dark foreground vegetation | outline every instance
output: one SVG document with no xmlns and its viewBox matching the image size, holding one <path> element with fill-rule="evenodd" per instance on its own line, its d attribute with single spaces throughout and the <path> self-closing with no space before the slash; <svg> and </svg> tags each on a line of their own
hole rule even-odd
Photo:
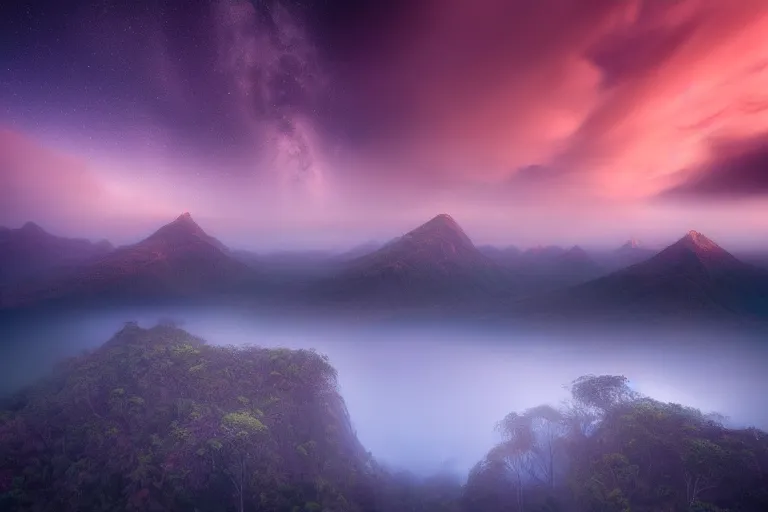
<svg viewBox="0 0 768 512">
<path fill-rule="evenodd" d="M 622 376 L 586 376 L 571 384 L 572 398 L 560 407 L 542 406 L 506 416 L 498 425 L 502 440 L 473 468 L 465 484 L 446 474 L 424 479 L 383 469 L 358 442 L 337 387 L 335 371 L 326 359 L 313 352 L 280 349 L 213 347 L 170 325 L 144 330 L 131 323 L 93 353 L 63 363 L 49 379 L 10 398 L 0 413 L 0 510 L 61 511 L 245 511 L 520 512 L 768 511 L 768 434 L 754 429 L 726 429 L 717 418 L 680 405 L 661 403 L 633 393 Z"/>
</svg>

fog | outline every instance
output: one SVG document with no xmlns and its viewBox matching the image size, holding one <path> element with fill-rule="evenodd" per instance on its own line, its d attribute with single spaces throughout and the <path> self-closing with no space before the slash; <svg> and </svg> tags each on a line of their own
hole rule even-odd
<svg viewBox="0 0 768 512">
<path fill-rule="evenodd" d="M 498 439 L 493 426 L 508 413 L 544 403 L 556 405 L 569 395 L 564 386 L 584 374 L 624 374 L 635 389 L 654 398 L 726 414 L 729 425 L 768 428 L 768 343 L 742 334 L 681 330 L 660 333 L 580 331 L 532 331 L 429 325 L 390 326 L 290 320 L 207 309 L 137 311 L 133 310 L 105 311 L 49 316 L 44 319 L 4 321 L 0 324 L 0 391 L 4 395 L 43 376 L 58 360 L 96 347 L 110 338 L 127 321 L 133 320 L 148 328 L 164 317 L 178 321 L 183 328 L 213 344 L 253 344 L 267 347 L 312 348 L 327 355 L 339 374 L 339 386 L 362 444 L 382 462 L 423 474 L 441 470 L 465 474 Z"/>
</svg>

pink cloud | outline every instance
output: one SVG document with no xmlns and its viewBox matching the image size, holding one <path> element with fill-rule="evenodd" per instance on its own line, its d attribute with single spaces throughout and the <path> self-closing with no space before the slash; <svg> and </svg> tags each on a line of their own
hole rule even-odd
<svg viewBox="0 0 768 512">
<path fill-rule="evenodd" d="M 768 127 L 768 48 L 763 42 L 768 29 L 768 3 L 748 0 L 738 2 L 638 0 L 622 1 L 544 0 L 539 2 L 473 1 L 430 1 L 414 18 L 413 25 L 400 31 L 399 42 L 368 74 L 371 108 L 389 112 L 391 130 L 377 139 L 379 154 L 390 155 L 392 171 L 406 181 L 413 179 L 410 168 L 420 165 L 431 170 L 435 180 L 462 179 L 479 182 L 506 182 L 510 173 L 535 164 L 560 173 L 559 193 L 640 201 L 678 183 L 680 170 L 698 166 L 711 157 L 711 139 L 751 138 Z"/>
<path fill-rule="evenodd" d="M 32 219 L 43 221 L 58 218 L 79 218 L 90 215 L 93 210 L 104 204 L 105 192 L 102 186 L 89 170 L 86 161 L 75 156 L 56 152 L 17 132 L 7 129 L 0 129 L 0 219 L 4 222 L 16 224 Z"/>
</svg>

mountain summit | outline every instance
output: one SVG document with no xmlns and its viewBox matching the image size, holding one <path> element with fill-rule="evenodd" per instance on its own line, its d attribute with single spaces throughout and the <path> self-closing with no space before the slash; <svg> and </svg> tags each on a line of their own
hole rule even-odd
<svg viewBox="0 0 768 512">
<path fill-rule="evenodd" d="M 617 251 L 628 250 L 640 249 L 643 247 L 641 242 L 635 238 L 631 238 L 621 246 Z"/>
<path fill-rule="evenodd" d="M 643 261 L 655 255 L 656 251 L 646 247 L 638 240 L 634 238 L 631 238 L 621 246 L 614 250 L 612 254 L 608 255 L 608 259 L 607 263 L 609 267 L 613 267 L 614 270 L 627 267 Z"/>
<path fill-rule="evenodd" d="M 144 242 L 165 243 L 172 245 L 184 244 L 198 242 L 203 242 L 211 245 L 226 253 L 230 251 L 223 243 L 207 234 L 193 219 L 189 212 L 185 212 L 178 217 L 172 222 L 163 226 L 151 235 L 146 238 Z"/>
<path fill-rule="evenodd" d="M 54 283 L 30 283 L 17 290 L 4 300 L 6 306 L 19 306 L 52 300 L 83 300 L 97 298 L 133 298 L 148 300 L 169 297 L 186 297 L 221 291 L 231 290 L 247 281 L 251 273 L 247 266 L 231 257 L 227 248 L 197 225 L 189 214 L 185 213 L 172 222 L 162 227 L 140 242 L 115 249 L 97 261 L 63 277 Z"/>
<path fill-rule="evenodd" d="M 566 261 L 578 263 L 590 262 L 592 261 L 590 257 L 584 249 L 577 245 L 575 245 L 559 256 L 562 259 Z"/>
<path fill-rule="evenodd" d="M 654 268 L 673 267 L 679 270 L 681 266 L 691 271 L 696 270 L 709 272 L 726 272 L 733 269 L 742 270 L 748 266 L 707 237 L 699 232 L 691 230 L 679 240 L 648 260 L 648 264 Z"/>
<path fill-rule="evenodd" d="M 574 288 L 569 293 L 570 306 L 579 305 L 577 309 L 595 312 L 614 312 L 646 314 L 657 314 L 662 313 L 674 316 L 684 316 L 692 314 L 762 314 L 768 311 L 768 274 L 739 260 L 707 237 L 697 231 L 691 231 L 676 242 L 649 259 Z"/>
<path fill-rule="evenodd" d="M 727 254 L 724 249 L 711 240 L 697 231 L 692 230 L 676 243 L 684 245 L 689 248 L 694 250 L 699 253 L 714 253 Z"/>
<path fill-rule="evenodd" d="M 335 278 L 330 286 L 333 295 L 340 298 L 351 299 L 363 296 L 406 299 L 416 297 L 443 298 L 498 286 L 504 275 L 503 269 L 479 251 L 456 221 L 449 214 L 440 214 L 374 252 L 351 261 L 340 275 Z"/>
<path fill-rule="evenodd" d="M 21 228 L 0 230 L 0 286 L 13 283 L 18 283 L 28 279 L 48 277 L 72 268 L 90 263 L 109 253 L 114 248 L 107 242 L 92 243 L 90 240 L 70 238 L 53 235 L 34 222 L 26 222 Z"/>
<path fill-rule="evenodd" d="M 32 221 L 28 221 L 22 225 L 22 226 L 19 230 L 20 233 L 24 233 L 26 234 L 40 236 L 48 234 L 41 226 Z"/>
<path fill-rule="evenodd" d="M 427 222 L 407 233 L 393 243 L 402 249 L 415 252 L 421 252 L 425 256 L 432 256 L 436 261 L 454 259 L 469 256 L 473 258 L 480 256 L 484 259 L 472 242 L 455 220 L 449 214 L 439 214 Z"/>
<path fill-rule="evenodd" d="M 411 271 L 432 273 L 436 272 L 445 275 L 464 269 L 493 266 L 492 262 L 476 248 L 470 239 L 454 219 L 446 214 L 440 214 L 373 253 L 355 261 L 356 265 L 370 270 L 381 269 L 388 269 L 396 272 Z"/>
</svg>

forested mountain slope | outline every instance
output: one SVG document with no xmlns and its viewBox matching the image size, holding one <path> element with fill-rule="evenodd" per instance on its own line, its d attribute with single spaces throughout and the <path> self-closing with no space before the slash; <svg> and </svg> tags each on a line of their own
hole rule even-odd
<svg viewBox="0 0 768 512">
<path fill-rule="evenodd" d="M 464 510 L 482 510 L 487 512 L 550 511 L 628 512 L 741 511 L 757 512 L 768 510 L 768 434 L 755 429 L 734 430 L 724 427 L 716 415 L 706 415 L 697 410 L 677 404 L 662 403 L 635 393 L 629 388 L 627 379 L 619 376 L 585 376 L 573 382 L 571 401 L 559 408 L 539 406 L 520 413 L 510 413 L 498 426 L 503 439 L 472 471 L 463 496 Z"/>
<path fill-rule="evenodd" d="M 181 330 L 162 325 L 148 330 L 129 324 L 96 352 L 61 365 L 53 377 L 15 397 L 4 409 L 0 423 L 0 510 L 191 510 L 220 511 L 331 510 L 348 511 L 367 510 L 365 488 L 369 468 L 367 456 L 354 435 L 342 400 L 336 390 L 336 372 L 323 357 L 309 351 L 271 350 L 259 348 L 227 348 L 210 346 Z"/>
<path fill-rule="evenodd" d="M 585 376 L 571 383 L 572 398 L 560 407 L 545 405 L 509 414 L 497 425 L 501 440 L 471 471 L 465 485 L 452 474 L 422 478 L 380 467 L 358 442 L 336 383 L 336 372 L 326 359 L 313 351 L 209 346 L 182 330 L 167 325 L 144 329 L 130 323 L 96 351 L 62 363 L 50 378 L 11 397 L 0 410 L 0 510 L 39 511 L 149 511 L 422 512 L 759 512 L 768 510 L 768 434 L 757 429 L 727 429 L 718 417 L 679 405 L 662 403 L 635 393 L 623 376 Z"/>
</svg>

